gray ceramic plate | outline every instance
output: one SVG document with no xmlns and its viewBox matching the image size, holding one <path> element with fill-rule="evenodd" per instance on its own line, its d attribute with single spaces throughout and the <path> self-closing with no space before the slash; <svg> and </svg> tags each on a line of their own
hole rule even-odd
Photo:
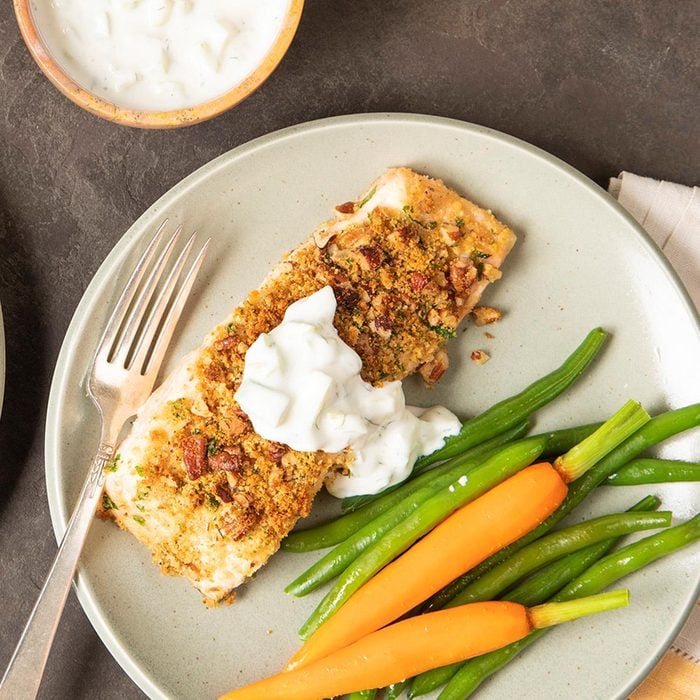
<svg viewBox="0 0 700 700">
<path fill-rule="evenodd" d="M 152 206 L 128 231 L 99 270 L 76 311 L 61 352 L 51 392 L 46 441 L 48 491 L 54 530 L 61 535 L 97 438 L 96 415 L 80 383 L 116 293 L 146 238 L 165 217 L 212 239 L 211 250 L 168 364 L 199 343 L 204 333 L 260 282 L 273 263 L 327 217 L 333 205 L 357 196 L 388 166 L 407 165 L 442 179 L 475 201 L 492 209 L 515 229 L 520 238 L 501 281 L 488 292 L 488 302 L 503 308 L 505 317 L 488 340 L 480 328 L 468 327 L 451 345 L 452 370 L 431 394 L 408 382 L 412 402 L 441 402 L 464 416 L 474 414 L 554 367 L 597 324 L 611 330 L 612 339 L 597 365 L 574 389 L 539 416 L 537 428 L 587 422 L 605 416 L 629 397 L 637 397 L 653 412 L 699 400 L 700 380 L 697 370 L 700 342 L 697 316 L 681 286 L 652 243 L 608 195 L 571 168 L 539 150 L 502 134 L 456 121 L 410 115 L 366 115 L 323 120 L 271 134 L 225 154 L 188 177 Z M 160 576 L 143 547 L 109 523 L 95 522 L 82 561 L 77 592 L 88 617 L 115 658 L 148 695 L 159 698 L 206 698 L 277 670 L 297 646 L 295 631 L 319 598 L 291 599 L 281 589 L 315 557 L 278 554 L 241 593 L 235 606 L 209 611 L 184 581 Z M 622 698 L 637 685 L 669 644 L 698 594 L 699 546 L 666 559 L 628 579 L 634 601 L 628 610 L 582 621 L 557 630 L 482 689 L 483 698 Z M 700 492 L 695 484 L 639 488 L 603 488 L 575 514 L 577 518 L 625 509 L 648 492 L 658 493 L 680 520 L 699 510 Z M 697 457 L 698 433 L 675 440 L 663 453 L 681 458 Z M 492 354 L 490 363 L 478 367 L 465 358 L 477 347 Z M 317 513 L 335 506 L 327 498 L 319 498 Z"/>
</svg>

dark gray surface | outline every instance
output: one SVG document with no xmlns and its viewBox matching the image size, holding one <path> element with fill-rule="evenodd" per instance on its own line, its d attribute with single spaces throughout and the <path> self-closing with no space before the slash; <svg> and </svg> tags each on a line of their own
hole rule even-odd
<svg viewBox="0 0 700 700">
<path fill-rule="evenodd" d="M 119 127 L 82 112 L 53 89 L 33 63 L 20 38 L 9 1 L 0 8 L 0 294 L 7 334 L 7 385 L 0 430 L 0 669 L 5 667 L 55 551 L 47 505 L 43 469 L 43 430 L 50 379 L 62 338 L 83 290 L 111 247 L 139 214 L 177 181 L 212 158 L 261 134 L 314 118 L 366 111 L 400 111 L 436 114 L 479 123 L 516 136 L 550 151 L 603 185 L 622 169 L 694 185 L 697 180 L 699 83 L 697 2 L 500 0 L 492 1 L 356 1 L 308 0 L 297 37 L 277 72 L 255 95 L 234 110 L 206 124 L 175 131 L 140 131 Z M 71 594 L 40 695 L 45 698 L 137 698 L 143 696 L 103 647 Z"/>
</svg>

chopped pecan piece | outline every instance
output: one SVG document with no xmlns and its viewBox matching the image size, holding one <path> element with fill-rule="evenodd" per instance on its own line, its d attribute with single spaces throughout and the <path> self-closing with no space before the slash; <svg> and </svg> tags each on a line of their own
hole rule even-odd
<svg viewBox="0 0 700 700">
<path fill-rule="evenodd" d="M 237 497 L 243 494 L 237 493 L 233 495 L 233 500 L 241 506 L 240 510 L 236 510 L 225 514 L 221 519 L 221 526 L 224 531 L 235 540 L 238 540 L 245 536 L 260 519 L 260 514 L 246 502 L 246 506 L 240 504 Z"/>
<path fill-rule="evenodd" d="M 222 502 L 228 503 L 232 502 L 233 499 L 228 482 L 226 481 L 222 481 L 216 485 L 216 494 Z"/>
<path fill-rule="evenodd" d="M 423 290 L 429 281 L 427 276 L 420 272 L 412 272 L 410 276 L 410 281 L 411 287 L 415 292 L 419 292 Z"/>
<path fill-rule="evenodd" d="M 281 462 L 283 457 L 287 451 L 287 447 L 278 443 L 272 443 L 269 447 L 267 452 L 271 459 L 277 463 Z"/>
<path fill-rule="evenodd" d="M 477 306 L 471 312 L 476 326 L 484 326 L 499 321 L 502 317 L 502 312 L 497 308 L 486 306 Z"/>
<path fill-rule="evenodd" d="M 214 346 L 215 350 L 220 351 L 224 351 L 234 347 L 240 340 L 234 335 L 229 335 L 215 342 Z"/>
<path fill-rule="evenodd" d="M 214 383 L 223 382 L 225 379 L 226 371 L 224 366 L 219 361 L 212 361 L 205 367 L 204 372 L 205 377 Z"/>
<path fill-rule="evenodd" d="M 237 492 L 233 497 L 234 501 L 243 508 L 248 508 L 250 505 L 250 500 L 245 494 L 241 492 Z"/>
<path fill-rule="evenodd" d="M 356 308 L 360 301 L 360 296 L 358 292 L 352 289 L 344 288 L 336 288 L 334 291 L 338 308 L 348 311 L 352 311 Z"/>
<path fill-rule="evenodd" d="M 366 262 L 368 269 L 373 270 L 381 266 L 383 259 L 383 255 L 381 250 L 375 246 L 364 245 L 358 248 L 359 252 Z"/>
<path fill-rule="evenodd" d="M 208 463 L 210 468 L 215 471 L 225 471 L 239 474 L 250 461 L 250 459 L 239 446 L 222 447 L 208 457 Z"/>
<path fill-rule="evenodd" d="M 456 258 L 450 262 L 449 275 L 449 279 L 454 289 L 458 292 L 462 292 L 470 287 L 477 277 L 477 270 L 474 264 L 470 259 L 460 258 Z"/>
<path fill-rule="evenodd" d="M 474 363 L 479 365 L 484 364 L 490 359 L 490 356 L 485 352 L 481 350 L 474 350 L 471 354 L 471 359 Z"/>
<path fill-rule="evenodd" d="M 455 225 L 450 225 L 446 224 L 441 227 L 440 231 L 443 239 L 446 244 L 451 245 L 457 242 L 462 237 L 462 233 L 459 227 Z"/>
<path fill-rule="evenodd" d="M 187 438 L 183 441 L 183 456 L 189 479 L 195 480 L 200 477 L 207 463 L 207 439 L 202 435 L 194 435 Z"/>
<path fill-rule="evenodd" d="M 378 314 L 374 320 L 374 325 L 378 330 L 391 331 L 392 329 L 392 322 L 390 317 L 386 314 Z"/>
<path fill-rule="evenodd" d="M 436 355 L 435 359 L 423 365 L 418 370 L 425 383 L 430 386 L 439 380 L 448 368 L 449 362 L 447 354 L 441 350 Z"/>
<path fill-rule="evenodd" d="M 502 277 L 502 273 L 500 270 L 489 263 L 484 263 L 482 267 L 482 272 L 484 277 L 491 282 L 495 282 Z"/>
<path fill-rule="evenodd" d="M 355 209 L 355 202 L 349 201 L 335 206 L 335 208 L 339 213 L 348 214 L 354 213 Z"/>
</svg>

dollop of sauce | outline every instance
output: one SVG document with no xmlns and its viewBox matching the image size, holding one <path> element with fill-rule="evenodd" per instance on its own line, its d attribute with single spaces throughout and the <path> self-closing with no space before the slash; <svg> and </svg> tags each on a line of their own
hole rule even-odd
<svg viewBox="0 0 700 700">
<path fill-rule="evenodd" d="M 266 439 L 286 444 L 294 450 L 336 453 L 350 447 L 354 456 L 349 474 L 331 474 L 325 482 L 330 493 L 338 497 L 378 492 L 407 478 L 417 458 L 442 446 L 446 437 L 460 432 L 460 420 L 443 406 L 424 409 L 407 406 L 401 382 L 395 381 L 376 387 L 360 378 L 362 362 L 358 354 L 340 338 L 333 324 L 336 302 L 332 287 L 325 287 L 317 292 L 290 305 L 281 324 L 268 333 L 261 334 L 247 350 L 242 381 L 234 398 L 250 419 L 256 432 Z"/>
<path fill-rule="evenodd" d="M 289 5 L 288 0 L 31 0 L 32 15 L 52 57 L 83 88 L 121 107 L 151 111 L 162 111 L 194 106 L 220 96 L 240 83 L 256 69 L 276 40 Z"/>
</svg>

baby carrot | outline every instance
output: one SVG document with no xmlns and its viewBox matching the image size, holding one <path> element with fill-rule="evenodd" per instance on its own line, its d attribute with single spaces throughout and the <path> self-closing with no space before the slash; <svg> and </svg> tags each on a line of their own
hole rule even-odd
<svg viewBox="0 0 700 700">
<path fill-rule="evenodd" d="M 300 669 L 281 673 L 224 695 L 220 700 L 310 700 L 354 692 L 367 687 L 384 686 L 433 667 L 474 657 L 523 639 L 533 630 L 554 625 L 587 615 L 626 606 L 628 602 L 628 591 L 621 590 L 564 603 L 550 603 L 529 609 L 517 603 L 502 601 L 476 603 L 404 620 L 379 630 Z"/>
<path fill-rule="evenodd" d="M 350 644 L 399 618 L 455 578 L 539 525 L 562 503 L 568 491 L 566 484 L 577 476 L 650 418 L 637 403 L 629 402 L 596 432 L 571 451 L 551 464 L 543 463 L 533 465 L 509 478 L 455 512 L 361 587 L 329 618 L 315 631 L 290 661 L 288 669 L 298 668 Z M 376 686 L 367 683 L 363 688 Z"/>
<path fill-rule="evenodd" d="M 294 668 L 323 657 L 390 623 L 423 601 L 434 592 L 502 547 L 520 537 L 545 519 L 564 499 L 567 489 L 559 474 L 549 464 L 542 463 L 527 467 L 454 513 L 356 591 L 334 615 L 326 620 L 310 637 L 289 663 L 288 669 Z"/>
</svg>

